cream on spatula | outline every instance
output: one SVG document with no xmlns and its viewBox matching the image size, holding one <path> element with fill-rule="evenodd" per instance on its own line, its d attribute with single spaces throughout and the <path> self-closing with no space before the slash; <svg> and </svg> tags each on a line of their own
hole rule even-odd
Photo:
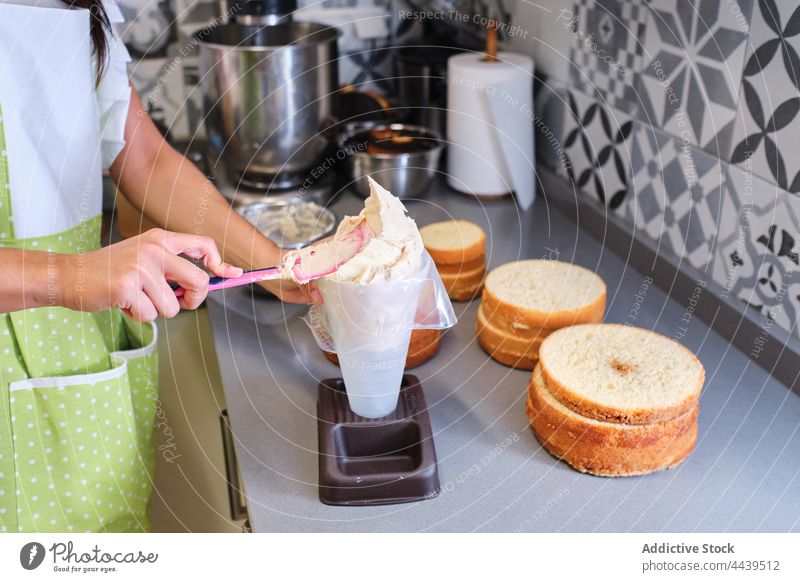
<svg viewBox="0 0 800 582">
<path fill-rule="evenodd" d="M 286 254 L 284 264 L 271 267 L 247 271 L 237 278 L 210 277 L 208 291 L 212 291 L 276 279 L 290 279 L 302 284 L 333 274 L 340 267 L 354 257 L 366 247 L 372 235 L 369 226 L 366 222 L 339 239 L 336 238 Z M 181 287 L 175 287 L 175 294 L 180 298 L 186 291 Z"/>
<path fill-rule="evenodd" d="M 371 190 L 370 196 L 366 199 L 364 208 L 358 216 L 348 216 L 343 219 L 333 238 L 318 244 L 287 253 L 282 265 L 245 272 L 240 277 L 230 278 L 212 277 L 209 282 L 209 291 L 239 286 L 274 279 L 290 279 L 302 285 L 325 276 L 359 284 L 395 279 L 416 271 L 420 263 L 423 246 L 416 224 L 407 214 L 401 201 L 368 177 Z M 178 296 L 183 295 L 184 290 L 179 287 L 174 290 Z"/>
</svg>

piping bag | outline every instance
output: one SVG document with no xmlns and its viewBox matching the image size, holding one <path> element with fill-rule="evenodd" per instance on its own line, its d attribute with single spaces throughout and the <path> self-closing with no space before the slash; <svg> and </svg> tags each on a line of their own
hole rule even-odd
<svg viewBox="0 0 800 582">
<path fill-rule="evenodd" d="M 320 348 L 337 354 L 350 407 L 354 413 L 367 418 L 380 418 L 389 414 L 396 408 L 411 334 L 414 329 L 444 329 L 455 325 L 457 320 L 445 288 L 434 264 L 424 247 L 416 225 L 407 214 L 402 202 L 370 179 L 371 192 L 360 215 L 346 218 L 340 226 L 341 232 L 348 232 L 364 224 L 368 225 L 373 235 L 365 248 L 331 274 L 318 280 L 317 285 L 324 301 L 321 305 L 313 305 L 304 318 Z"/>
<path fill-rule="evenodd" d="M 368 234 L 364 247 L 332 272 L 316 281 L 325 303 L 312 306 L 305 319 L 321 348 L 335 353 L 341 346 L 336 336 L 364 336 L 364 345 L 376 336 L 386 337 L 417 329 L 444 329 L 455 325 L 457 320 L 444 285 L 432 260 L 424 248 L 418 228 L 401 201 L 369 177 L 370 194 L 360 215 L 344 217 L 333 240 L 348 239 L 364 229 Z M 366 239 L 360 235 L 354 236 L 359 245 Z M 347 342 L 352 346 L 365 347 L 355 340 Z M 286 259 L 291 260 L 291 252 Z"/>
</svg>

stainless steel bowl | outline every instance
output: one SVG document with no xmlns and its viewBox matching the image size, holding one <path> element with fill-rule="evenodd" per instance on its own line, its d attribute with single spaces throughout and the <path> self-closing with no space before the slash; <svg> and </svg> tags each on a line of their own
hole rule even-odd
<svg viewBox="0 0 800 582">
<path fill-rule="evenodd" d="M 236 210 L 258 230 L 282 248 L 300 248 L 317 241 L 333 233 L 338 219 L 332 211 L 313 202 L 289 201 L 280 200 L 278 201 L 266 201 L 240 206 Z M 287 226 L 283 221 L 293 222 L 302 226 L 305 233 L 298 235 L 291 225 Z"/>
<path fill-rule="evenodd" d="M 329 144 L 324 131 L 332 119 L 333 96 L 338 87 L 338 63 L 337 40 L 341 33 L 335 28 L 304 22 L 289 22 L 271 26 L 228 24 L 204 29 L 196 34 L 200 80 L 204 99 L 205 126 L 211 143 L 235 174 L 267 176 L 299 174 L 313 165 Z"/>
<path fill-rule="evenodd" d="M 338 146 L 346 155 L 348 174 L 359 194 L 365 197 L 369 195 L 369 186 L 366 177 L 370 176 L 395 195 L 401 198 L 415 197 L 423 193 L 435 176 L 444 144 L 440 134 L 426 127 L 403 124 L 356 123 L 348 125 L 338 138 Z M 387 129 L 400 132 L 405 131 L 412 132 L 434 143 L 430 148 L 416 152 L 396 153 L 371 153 L 359 146 L 359 136 L 368 130 Z"/>
</svg>

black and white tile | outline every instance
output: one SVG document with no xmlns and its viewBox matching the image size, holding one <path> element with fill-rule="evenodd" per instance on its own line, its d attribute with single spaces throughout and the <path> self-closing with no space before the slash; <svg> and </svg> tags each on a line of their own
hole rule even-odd
<svg viewBox="0 0 800 582">
<path fill-rule="evenodd" d="M 571 36 L 570 59 L 570 80 L 575 87 L 590 95 L 596 94 L 615 109 L 632 114 L 638 103 L 633 84 L 634 72 L 642 69 L 643 49 L 640 39 L 644 37 L 645 26 L 648 12 L 646 6 L 639 0 L 579 0 L 574 7 L 574 12 L 568 13 L 564 8 L 556 19 L 558 23 L 565 25 Z"/>
<path fill-rule="evenodd" d="M 635 87 L 641 103 L 637 113 L 641 119 L 713 154 L 726 156 L 731 147 L 738 103 L 752 0 L 651 0 L 644 38 L 644 67 L 636 74 Z"/>
<path fill-rule="evenodd" d="M 176 65 L 175 47 L 170 45 L 168 55 L 164 58 L 144 59 L 132 62 L 129 70 L 130 82 L 137 90 L 147 111 L 161 132 L 171 141 L 186 139 L 190 134 L 186 103 L 184 79 L 181 67 Z"/>
<path fill-rule="evenodd" d="M 167 57 L 168 46 L 176 40 L 177 33 L 174 2 L 170 0 L 145 1 L 139 0 L 120 0 L 119 7 L 126 21 L 121 28 L 121 37 L 134 60 L 143 58 L 150 59 Z"/>
<path fill-rule="evenodd" d="M 564 123 L 564 138 L 562 146 L 562 161 L 557 171 L 569 179 L 578 190 L 588 193 L 609 208 L 615 210 L 621 206 L 627 193 L 630 176 L 630 139 L 634 121 L 627 115 L 615 110 L 580 92 L 569 90 L 566 95 L 566 103 Z"/>
<path fill-rule="evenodd" d="M 636 122 L 632 146 L 632 175 L 629 198 L 624 207 L 624 216 L 635 229 L 658 242 L 660 251 L 667 250 L 700 271 L 710 269 L 718 239 L 734 229 L 737 215 L 737 201 L 728 197 L 725 187 L 726 176 L 719 159 L 654 129 L 650 126 Z"/>
<path fill-rule="evenodd" d="M 411 8 L 395 0 L 396 8 L 387 0 L 326 0 L 321 3 L 317 0 L 299 0 L 299 10 L 295 17 L 299 20 L 311 21 L 337 27 L 341 34 L 338 42 L 339 54 L 338 68 L 340 84 L 349 84 L 391 95 L 397 89 L 394 80 L 391 45 L 396 42 L 401 43 L 414 24 L 420 23 L 420 19 L 392 19 L 394 8 L 410 12 Z"/>
<path fill-rule="evenodd" d="M 752 175 L 749 170 L 731 166 L 728 170 L 728 188 L 732 195 L 741 201 L 735 228 L 719 246 L 714 278 L 730 296 L 738 298 L 759 311 L 770 321 L 800 338 L 800 209 L 800 198 Z"/>
<path fill-rule="evenodd" d="M 564 125 L 566 119 L 567 99 L 567 92 L 565 86 L 535 75 L 534 82 L 534 130 L 536 162 L 556 171 L 564 161 L 563 147 Z"/>
<path fill-rule="evenodd" d="M 761 0 L 754 9 L 753 21 L 742 83 L 741 120 L 736 124 L 735 143 L 730 159 L 735 164 L 751 163 L 756 174 L 791 192 L 800 193 L 800 156 L 794 155 L 797 137 L 800 133 L 800 6 L 796 0 Z"/>
</svg>

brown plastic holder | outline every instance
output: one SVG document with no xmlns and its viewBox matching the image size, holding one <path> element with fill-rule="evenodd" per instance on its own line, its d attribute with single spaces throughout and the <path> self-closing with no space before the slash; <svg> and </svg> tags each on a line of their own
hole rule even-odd
<svg viewBox="0 0 800 582">
<path fill-rule="evenodd" d="M 317 412 L 319 449 L 319 497 L 322 502 L 329 505 L 380 505 L 419 501 L 436 497 L 440 491 L 436 456 L 426 401 L 418 377 L 407 374 L 403 377 L 397 408 L 391 415 L 378 419 L 367 419 L 353 413 L 348 403 L 343 380 L 339 378 L 326 380 L 319 384 Z"/>
</svg>

